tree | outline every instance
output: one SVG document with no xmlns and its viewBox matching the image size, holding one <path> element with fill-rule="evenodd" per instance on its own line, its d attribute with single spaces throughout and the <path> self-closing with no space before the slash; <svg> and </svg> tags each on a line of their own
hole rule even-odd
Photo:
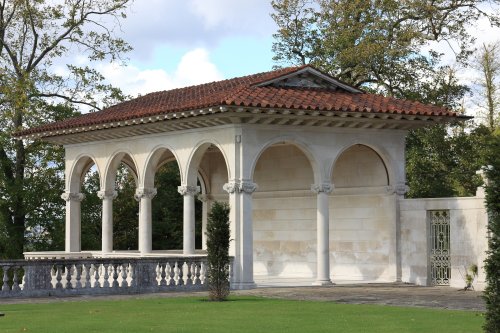
<svg viewBox="0 0 500 333">
<path fill-rule="evenodd" d="M 214 202 L 208 218 L 207 229 L 207 252 L 208 274 L 209 299 L 213 301 L 222 301 L 226 299 L 230 292 L 229 271 L 230 262 L 229 253 L 230 234 L 229 217 L 230 208 L 227 203 Z"/>
<path fill-rule="evenodd" d="M 475 60 L 475 67 L 481 75 L 477 82 L 479 86 L 479 96 L 484 103 L 479 103 L 481 108 L 486 110 L 486 122 L 489 128 L 493 130 L 499 125 L 500 107 L 500 89 L 498 85 L 500 84 L 500 41 L 492 44 L 483 44 L 482 48 L 480 49 L 477 57 Z"/>
<path fill-rule="evenodd" d="M 481 9 L 486 2 L 500 5 L 500 1 L 439 0 L 430 2 L 417 0 L 410 1 L 316 0 L 275 0 L 271 2 L 274 9 L 273 17 L 278 26 L 273 47 L 276 63 L 310 64 L 354 86 L 362 88 L 366 91 L 443 106 L 462 113 L 461 102 L 470 89 L 457 79 L 456 69 L 440 64 L 442 54 L 433 50 L 428 43 L 445 41 L 458 45 L 455 55 L 458 63 L 465 64 L 469 58 L 473 44 L 473 38 L 466 29 L 481 17 L 489 17 L 491 24 L 499 25 L 499 12 L 487 13 Z M 475 171 L 481 166 L 474 144 L 482 135 L 469 136 L 468 131 L 459 126 L 453 128 L 440 125 L 436 127 L 410 131 L 407 141 L 407 173 L 411 196 L 428 196 L 472 195 L 479 183 Z M 458 142 L 469 149 L 462 152 Z"/>
<path fill-rule="evenodd" d="M 113 32 L 120 19 L 125 17 L 125 11 L 129 0 L 66 0 L 57 2 L 41 0 L 0 0 L 0 125 L 0 182 L 3 190 L 0 200 L 0 229 L 4 237 L 9 238 L 9 247 L 3 249 L 3 256 L 14 257 L 22 256 L 27 217 L 33 212 L 25 205 L 27 197 L 34 196 L 28 192 L 34 188 L 30 183 L 37 180 L 27 177 L 27 172 L 30 165 L 37 165 L 43 157 L 40 143 L 12 139 L 11 134 L 25 127 L 31 127 L 60 119 L 61 114 L 58 109 L 49 107 L 63 102 L 69 105 L 83 105 L 92 109 L 99 108 L 98 101 L 102 100 L 107 105 L 124 98 L 120 90 L 104 83 L 104 77 L 88 64 L 82 65 L 72 62 L 71 55 L 79 54 L 87 57 L 89 62 L 106 60 L 115 61 L 122 61 L 122 55 L 130 50 L 130 46 L 123 40 L 115 36 Z M 64 71 L 55 64 L 68 62 Z M 41 174 L 32 173 L 33 177 L 45 177 Z M 111 26 L 103 24 L 104 20 L 108 20 Z"/>
<path fill-rule="evenodd" d="M 486 204 L 489 216 L 488 221 L 488 231 L 489 231 L 487 259 L 485 261 L 485 267 L 487 285 L 484 292 L 484 297 L 486 301 L 486 310 L 484 330 L 489 333 L 500 332 L 500 236 L 500 132 L 497 130 L 497 135 L 493 137 L 489 146 L 490 151 L 487 162 L 486 175 L 488 182 L 486 186 Z"/>
<path fill-rule="evenodd" d="M 442 55 L 435 51 L 422 52 L 422 46 L 428 46 L 429 42 L 452 41 L 458 44 L 456 55 L 459 61 L 465 61 L 471 53 L 473 38 L 466 29 L 483 16 L 487 16 L 494 25 L 499 23 L 500 13 L 489 14 L 481 9 L 481 5 L 488 3 L 500 4 L 500 1 L 442 0 L 429 2 L 416 0 L 412 1 L 316 0 L 272 0 L 274 11 L 272 16 L 278 26 L 273 47 L 274 59 L 277 63 L 312 64 L 352 85 L 395 96 L 403 96 L 407 86 L 412 86 L 415 79 L 422 78 L 435 71 L 436 65 Z"/>
</svg>

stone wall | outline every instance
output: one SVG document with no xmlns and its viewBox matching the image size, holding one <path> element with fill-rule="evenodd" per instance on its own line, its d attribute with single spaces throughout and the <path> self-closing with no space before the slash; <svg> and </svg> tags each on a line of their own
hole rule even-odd
<svg viewBox="0 0 500 333">
<path fill-rule="evenodd" d="M 464 288 L 466 270 L 473 264 L 478 266 L 479 273 L 474 285 L 475 290 L 483 290 L 485 278 L 483 268 L 487 247 L 487 214 L 484 204 L 484 195 L 473 197 L 453 198 L 411 199 L 401 200 L 400 207 L 401 218 L 402 270 L 402 281 L 424 285 L 430 285 L 429 268 L 430 263 L 429 258 L 430 247 L 429 243 L 429 226 L 428 211 L 435 210 L 448 210 L 450 217 L 450 249 L 451 273 L 450 286 L 456 288 Z"/>
<path fill-rule="evenodd" d="M 330 254 L 331 276 L 333 280 L 387 282 L 396 280 L 396 247 L 395 236 L 396 216 L 395 197 L 387 192 L 388 179 L 386 169 L 380 157 L 371 149 L 362 145 L 356 145 L 345 151 L 337 161 L 333 173 L 334 190 L 330 196 Z M 295 145 L 273 145 L 261 155 L 255 169 L 254 180 L 260 187 L 253 195 L 254 207 L 253 219 L 254 237 L 254 275 L 259 276 L 290 278 L 314 278 L 316 273 L 316 195 L 309 190 L 314 180 L 311 166 L 306 156 Z"/>
</svg>

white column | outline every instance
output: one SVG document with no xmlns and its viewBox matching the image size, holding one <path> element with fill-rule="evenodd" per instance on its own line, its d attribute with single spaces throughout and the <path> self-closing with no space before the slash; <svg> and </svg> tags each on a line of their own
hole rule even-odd
<svg viewBox="0 0 500 333">
<path fill-rule="evenodd" d="M 206 229 L 208 220 L 208 216 L 210 209 L 210 202 L 207 194 L 200 194 L 202 195 L 198 195 L 198 199 L 202 202 L 202 250 L 206 250 L 207 237 L 206 233 Z"/>
<path fill-rule="evenodd" d="M 101 190 L 97 194 L 102 201 L 102 253 L 109 253 L 113 251 L 113 201 L 117 196 L 117 192 L 113 190 L 109 191 Z"/>
<path fill-rule="evenodd" d="M 136 190 L 135 199 L 140 202 L 139 213 L 139 242 L 138 246 L 140 254 L 146 254 L 152 252 L 152 209 L 151 200 L 155 196 L 157 192 L 156 188 L 140 188 Z"/>
<path fill-rule="evenodd" d="M 184 186 L 178 186 L 178 192 L 184 197 L 183 216 L 183 255 L 191 255 L 195 253 L 195 195 L 200 192 L 200 187 L 198 186 L 182 185 Z"/>
<path fill-rule="evenodd" d="M 242 224 L 241 229 L 240 256 L 241 254 L 241 280 L 239 286 L 240 289 L 246 289 L 255 287 L 253 276 L 253 220 L 252 216 L 253 212 L 253 203 L 252 194 L 257 188 L 257 184 L 250 181 L 242 181 L 239 188 L 240 192 L 240 220 Z"/>
<path fill-rule="evenodd" d="M 253 236 L 252 203 L 252 194 L 257 188 L 257 184 L 250 181 L 233 181 L 224 185 L 224 190 L 230 194 L 231 214 L 231 219 L 235 219 L 234 224 L 231 220 L 231 240 L 233 238 L 234 248 L 230 250 L 230 255 L 234 255 L 232 287 L 236 289 L 247 289 L 255 287 L 253 276 Z"/>
<path fill-rule="evenodd" d="M 328 285 L 332 284 L 330 277 L 329 238 L 329 193 L 331 193 L 333 189 L 333 185 L 328 183 L 324 183 L 319 185 L 314 184 L 310 187 L 312 191 L 317 194 L 317 274 L 316 281 L 312 284 L 317 285 Z"/>
<path fill-rule="evenodd" d="M 241 272 L 239 244 L 240 244 L 240 237 L 238 236 L 240 233 L 240 218 L 239 213 L 240 209 L 239 194 L 239 183 L 233 180 L 228 182 L 223 185 L 223 190 L 227 192 L 229 196 L 228 202 L 230 207 L 230 214 L 229 218 L 230 222 L 230 234 L 229 255 L 233 257 L 232 276 L 231 287 L 236 288 L 234 283 L 241 281 L 240 274 Z"/>
<path fill-rule="evenodd" d="M 85 195 L 81 193 L 64 192 L 61 196 L 62 199 L 66 201 L 66 213 L 65 236 L 65 252 L 81 252 L 81 202 L 85 197 Z"/>
</svg>

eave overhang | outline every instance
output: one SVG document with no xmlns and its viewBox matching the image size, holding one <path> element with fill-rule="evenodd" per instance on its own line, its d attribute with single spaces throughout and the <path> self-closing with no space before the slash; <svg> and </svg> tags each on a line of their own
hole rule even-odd
<svg viewBox="0 0 500 333">
<path fill-rule="evenodd" d="M 193 130 L 212 127 L 239 124 L 258 126 L 306 127 L 312 129 L 339 129 L 337 128 L 376 130 L 408 130 L 443 123 L 454 123 L 470 119 L 473 117 L 459 115 L 451 117 L 447 115 L 428 115 L 393 113 L 387 112 L 383 113 L 362 111 L 324 111 L 301 109 L 284 109 L 230 106 L 219 106 L 188 111 L 184 111 L 120 121 L 29 134 L 16 136 L 18 139 L 41 140 L 58 144 L 73 144 L 85 142 L 108 140 L 143 135 L 166 132 Z"/>
</svg>

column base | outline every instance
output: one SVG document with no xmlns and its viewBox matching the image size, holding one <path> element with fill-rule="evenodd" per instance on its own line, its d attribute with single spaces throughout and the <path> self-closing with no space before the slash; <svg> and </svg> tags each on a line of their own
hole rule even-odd
<svg viewBox="0 0 500 333">
<path fill-rule="evenodd" d="M 335 284 L 330 280 L 318 280 L 314 282 L 311 284 L 314 286 L 330 286 Z"/>
<path fill-rule="evenodd" d="M 232 290 L 243 290 L 254 289 L 258 286 L 254 283 L 256 282 L 233 282 L 230 287 L 231 287 Z"/>
</svg>

